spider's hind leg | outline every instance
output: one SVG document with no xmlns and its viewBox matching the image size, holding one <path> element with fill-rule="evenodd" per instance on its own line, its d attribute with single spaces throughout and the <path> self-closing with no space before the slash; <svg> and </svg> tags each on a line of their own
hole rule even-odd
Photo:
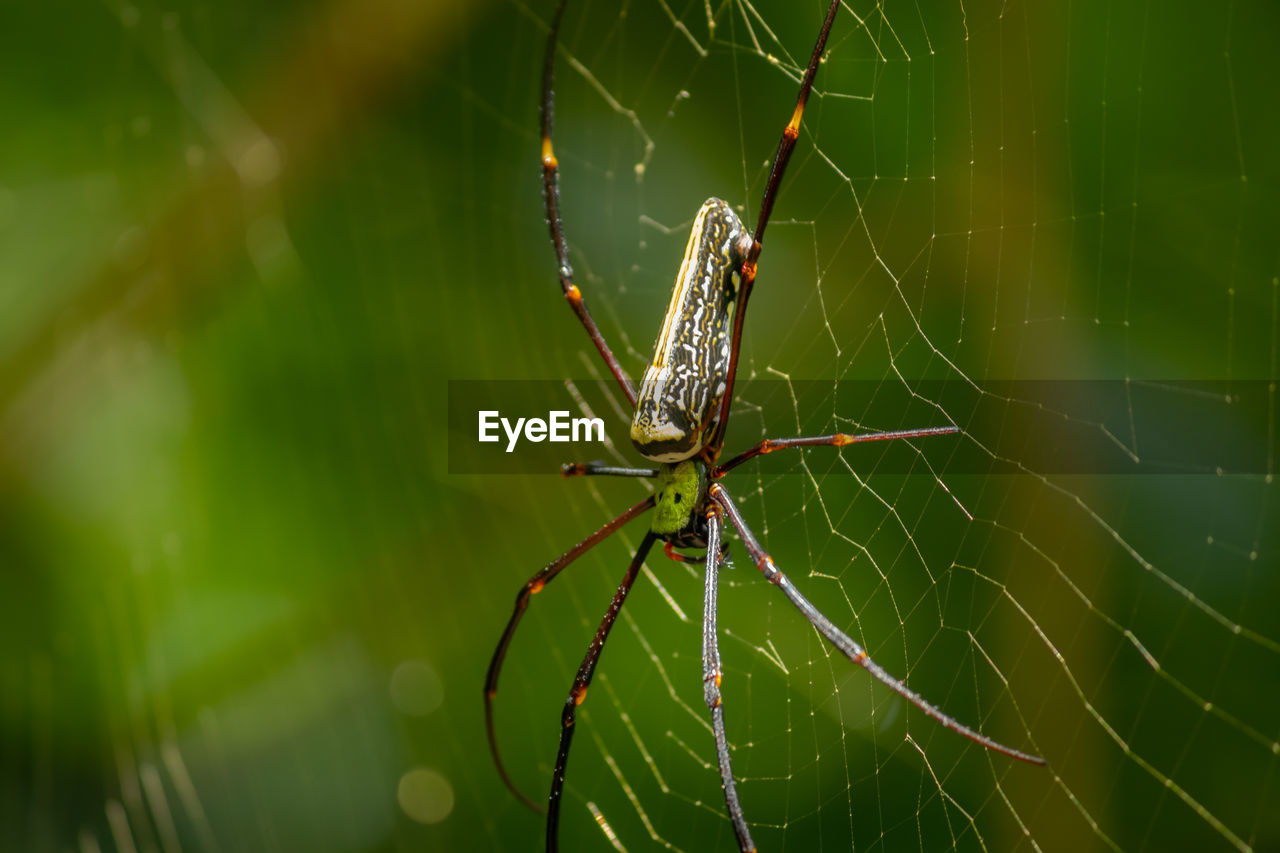
<svg viewBox="0 0 1280 853">
<path fill-rule="evenodd" d="M 533 596 L 541 591 L 572 562 L 598 544 L 626 523 L 653 507 L 653 498 L 648 497 L 605 524 L 531 577 L 518 592 L 512 613 L 491 659 L 486 677 L 484 691 L 485 725 L 492 758 L 503 782 L 521 802 L 534 811 L 541 812 L 542 808 L 520 790 L 509 775 L 501 758 L 496 737 L 494 706 L 502 667 L 516 630 Z"/>
<path fill-rule="evenodd" d="M 710 486 L 710 499 L 723 511 L 738 534 L 751 559 L 764 577 L 781 591 L 810 624 L 851 661 L 864 669 L 874 678 L 943 726 L 988 749 L 1031 764 L 1044 765 L 1046 759 L 1007 746 L 957 721 L 910 689 L 903 680 L 895 677 L 870 658 L 866 650 L 835 625 L 804 596 L 761 546 L 736 507 L 732 498 L 720 483 Z"/>
<path fill-rule="evenodd" d="M 558 849 L 558 825 L 568 759 L 576 718 L 576 709 L 584 701 L 597 664 L 613 625 L 637 577 L 641 566 L 657 537 L 651 530 L 642 540 L 598 627 L 575 677 L 561 714 L 561 735 L 548 802 L 546 829 L 546 849 L 548 853 L 555 853 Z"/>
<path fill-rule="evenodd" d="M 751 835 L 738 797 L 726 732 L 721 688 L 723 673 L 718 645 L 717 611 L 718 573 L 722 555 L 720 507 L 713 503 L 708 505 L 706 512 L 708 547 L 706 559 L 703 629 L 703 666 L 704 698 L 711 713 L 717 758 L 727 810 L 741 851 L 755 851 L 756 847 Z"/>
</svg>

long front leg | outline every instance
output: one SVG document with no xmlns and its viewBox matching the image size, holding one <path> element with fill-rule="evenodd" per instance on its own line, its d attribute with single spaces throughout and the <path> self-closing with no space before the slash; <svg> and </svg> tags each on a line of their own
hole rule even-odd
<svg viewBox="0 0 1280 853">
<path fill-rule="evenodd" d="M 726 381 L 726 388 L 722 395 L 715 436 L 707 446 L 713 450 L 711 462 L 714 462 L 723 444 L 732 403 L 747 304 L 756 278 L 758 259 L 762 249 L 764 234 L 788 164 L 798 138 L 802 117 L 835 15 L 840 5 L 840 0 L 832 0 L 803 77 L 793 114 L 784 129 L 776 151 L 767 186 L 763 196 L 755 230 L 740 275 L 740 284 L 732 329 L 730 358 Z"/>
<path fill-rule="evenodd" d="M 560 0 L 548 36 L 544 61 L 542 93 L 541 152 L 544 200 L 552 244 L 557 258 L 558 275 L 564 297 L 583 326 L 633 408 L 636 402 L 636 395 L 630 379 L 619 364 L 583 301 L 581 292 L 574 282 L 559 206 L 559 168 L 552 141 L 554 118 L 553 84 L 554 60 L 560 27 L 565 7 L 565 0 Z"/>
<path fill-rule="evenodd" d="M 587 690 L 607 638 L 646 557 L 657 537 L 651 530 L 645 535 L 598 628 L 577 673 L 562 712 L 561 721 L 562 730 L 548 803 L 546 831 L 546 850 L 550 853 L 558 851 L 558 822 L 568 756 L 574 728 L 576 709 L 585 699 Z"/>
<path fill-rule="evenodd" d="M 945 727 L 989 749 L 1032 764 L 1045 765 L 1045 759 L 1006 746 L 960 723 L 924 699 L 872 660 L 864 649 L 836 626 L 799 592 L 791 581 L 774 563 L 758 542 L 729 495 L 720 483 L 714 483 L 709 490 L 709 495 L 726 513 L 756 566 L 767 579 L 781 590 L 792 603 L 821 634 L 852 661 L 866 670 L 876 679 Z"/>
<path fill-rule="evenodd" d="M 751 837 L 737 793 L 725 728 L 721 689 L 723 673 L 718 645 L 717 617 L 718 577 L 721 555 L 720 545 L 722 524 L 720 507 L 710 503 L 707 512 L 707 539 L 703 631 L 703 666 L 704 698 L 711 712 L 718 764 L 728 812 L 742 853 L 754 853 L 756 847 Z"/>
</svg>

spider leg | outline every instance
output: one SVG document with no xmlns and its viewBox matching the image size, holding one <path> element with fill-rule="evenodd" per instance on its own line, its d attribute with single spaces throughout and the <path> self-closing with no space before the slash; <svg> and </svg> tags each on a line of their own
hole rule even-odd
<svg viewBox="0 0 1280 853">
<path fill-rule="evenodd" d="M 712 503 L 707 510 L 707 540 L 703 632 L 703 667 L 704 697 L 711 714 L 718 763 L 727 808 L 741 853 L 754 853 L 756 846 L 751 837 L 737 793 L 725 728 L 721 691 L 722 672 L 717 630 L 717 602 L 721 530 L 720 508 Z"/>
<path fill-rule="evenodd" d="M 698 563 L 703 561 L 693 557 L 689 556 L 675 550 L 675 546 L 669 541 L 664 544 L 664 553 L 667 558 L 674 562 L 686 564 Z"/>
<path fill-rule="evenodd" d="M 715 468 L 711 478 L 717 479 L 733 468 L 757 456 L 767 454 L 778 449 L 813 446 L 831 446 L 838 447 L 854 443 L 955 434 L 961 431 L 956 426 L 943 426 L 905 430 L 852 434 L 839 433 L 826 436 L 767 439 Z"/>
<path fill-rule="evenodd" d="M 560 26 L 566 1 L 560 0 L 548 36 L 543 70 L 542 91 L 541 154 L 545 207 L 553 247 L 557 257 L 559 278 L 563 293 L 571 308 L 580 321 L 633 408 L 636 402 L 636 394 L 630 378 L 621 368 L 583 301 L 581 292 L 574 282 L 559 207 L 559 176 L 558 161 L 553 151 L 552 136 L 554 115 L 553 82 L 554 60 Z"/>
<path fill-rule="evenodd" d="M 801 120 L 840 0 L 832 0 L 801 83 L 793 114 L 784 129 L 777 148 L 768 183 L 762 200 L 755 231 L 742 268 L 741 279 L 733 322 L 729 365 L 725 390 L 721 400 L 715 436 L 709 444 L 717 456 L 723 443 L 733 396 L 743 325 L 749 296 L 753 286 L 765 231 L 786 169 L 798 138 Z"/>
<path fill-rule="evenodd" d="M 521 589 L 516 597 L 514 609 L 491 660 L 485 682 L 485 721 L 489 745 L 494 762 L 505 785 L 529 808 L 540 813 L 544 810 L 521 792 L 510 778 L 500 757 L 495 734 L 493 702 L 496 696 L 500 671 L 516 629 L 528 605 L 530 597 L 537 593 L 575 559 L 593 547 L 628 522 L 653 506 L 654 498 L 648 497 L 608 522 L 530 578 Z"/>
<path fill-rule="evenodd" d="M 655 468 L 629 468 L 593 463 L 566 463 L 561 466 L 562 477 L 566 478 L 597 475 L 645 478 L 655 478 L 659 471 Z"/>
<path fill-rule="evenodd" d="M 765 578 L 781 589 L 790 601 L 820 633 L 852 661 L 867 670 L 872 676 L 943 726 L 989 749 L 1032 764 L 1045 765 L 1045 759 L 1006 746 L 960 723 L 924 699 L 872 660 L 864 649 L 836 626 L 799 592 L 791 581 L 773 562 L 770 556 L 763 550 L 738 510 L 733 500 L 718 482 L 709 487 L 709 496 L 723 509 L 738 533 L 752 559 Z"/>
<path fill-rule="evenodd" d="M 646 557 L 658 536 L 649 530 L 640 544 L 598 628 L 576 675 L 561 715 L 561 735 L 548 803 L 546 831 L 546 853 L 555 853 L 558 849 L 558 822 L 568 756 L 574 728 L 576 708 L 585 700 L 587 689 L 607 638 Z"/>
</svg>

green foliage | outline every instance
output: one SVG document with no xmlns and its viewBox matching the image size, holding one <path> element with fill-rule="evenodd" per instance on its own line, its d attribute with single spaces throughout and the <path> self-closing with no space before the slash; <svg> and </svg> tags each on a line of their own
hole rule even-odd
<svg viewBox="0 0 1280 853">
<path fill-rule="evenodd" d="M 335 3 L 10 4 L 0 35 L 0 752 L 0 850 L 532 850 L 543 824 L 505 792 L 487 755 L 480 702 L 485 669 L 520 583 L 646 493 L 633 482 L 451 471 L 447 380 L 591 380 L 601 369 L 558 291 L 539 191 L 538 88 L 548 4 Z M 765 547 L 808 597 L 887 668 L 959 719 L 1051 761 L 1047 772 L 991 757 L 906 708 L 829 648 L 756 573 L 733 538 L 721 591 L 725 708 L 744 807 L 762 849 L 1268 849 L 1280 844 L 1276 757 L 1280 505 L 1273 477 L 1280 177 L 1280 10 L 1272 2 L 1207 3 L 1188 15 L 1156 4 L 940 2 L 843 6 L 760 261 L 726 457 L 763 437 L 956 423 L 964 434 L 902 446 L 777 452 L 726 480 Z M 822 10 L 809 3 L 571 3 L 558 62 L 557 141 L 571 254 L 587 304 L 631 373 L 643 370 L 697 205 L 714 194 L 751 221 Z M 619 620 L 581 713 L 568 777 L 562 850 L 609 850 L 597 813 L 627 849 L 731 850 L 701 691 L 699 571 L 652 556 Z M 638 520 L 574 564 L 534 599 L 509 656 L 497 707 L 499 738 L 517 783 L 539 800 L 548 788 L 564 694 L 641 532 Z M 1008 379 L 1117 379 L 1119 404 L 1010 399 Z M 1140 458 L 1172 474 L 1062 473 L 1058 460 L 1087 443 L 1086 461 Z M 1205 427 L 1195 460 L 1163 438 Z M 1243 474 L 1214 463 L 1240 447 L 1257 459 Z M 597 406 L 624 456 L 626 422 Z M 1171 397 L 1186 405 L 1186 421 L 1157 418 Z M 1170 390 L 1176 380 L 1207 380 L 1204 391 Z"/>
</svg>

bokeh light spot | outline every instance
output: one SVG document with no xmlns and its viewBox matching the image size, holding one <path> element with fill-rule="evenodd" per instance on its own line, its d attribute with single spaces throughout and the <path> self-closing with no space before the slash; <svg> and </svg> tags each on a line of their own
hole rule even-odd
<svg viewBox="0 0 1280 853">
<path fill-rule="evenodd" d="M 447 779 L 438 771 L 427 768 L 414 768 L 405 773 L 399 781 L 397 792 L 398 803 L 407 816 L 416 821 L 425 824 L 435 824 L 445 819 L 453 811 L 455 799 L 452 787 Z"/>
<path fill-rule="evenodd" d="M 443 685 L 438 675 L 428 662 L 421 660 L 405 660 L 396 667 L 391 676 L 390 683 L 390 692 L 393 703 L 397 710 L 407 715 L 421 717 L 429 714 L 441 706 L 443 699 Z"/>
</svg>

